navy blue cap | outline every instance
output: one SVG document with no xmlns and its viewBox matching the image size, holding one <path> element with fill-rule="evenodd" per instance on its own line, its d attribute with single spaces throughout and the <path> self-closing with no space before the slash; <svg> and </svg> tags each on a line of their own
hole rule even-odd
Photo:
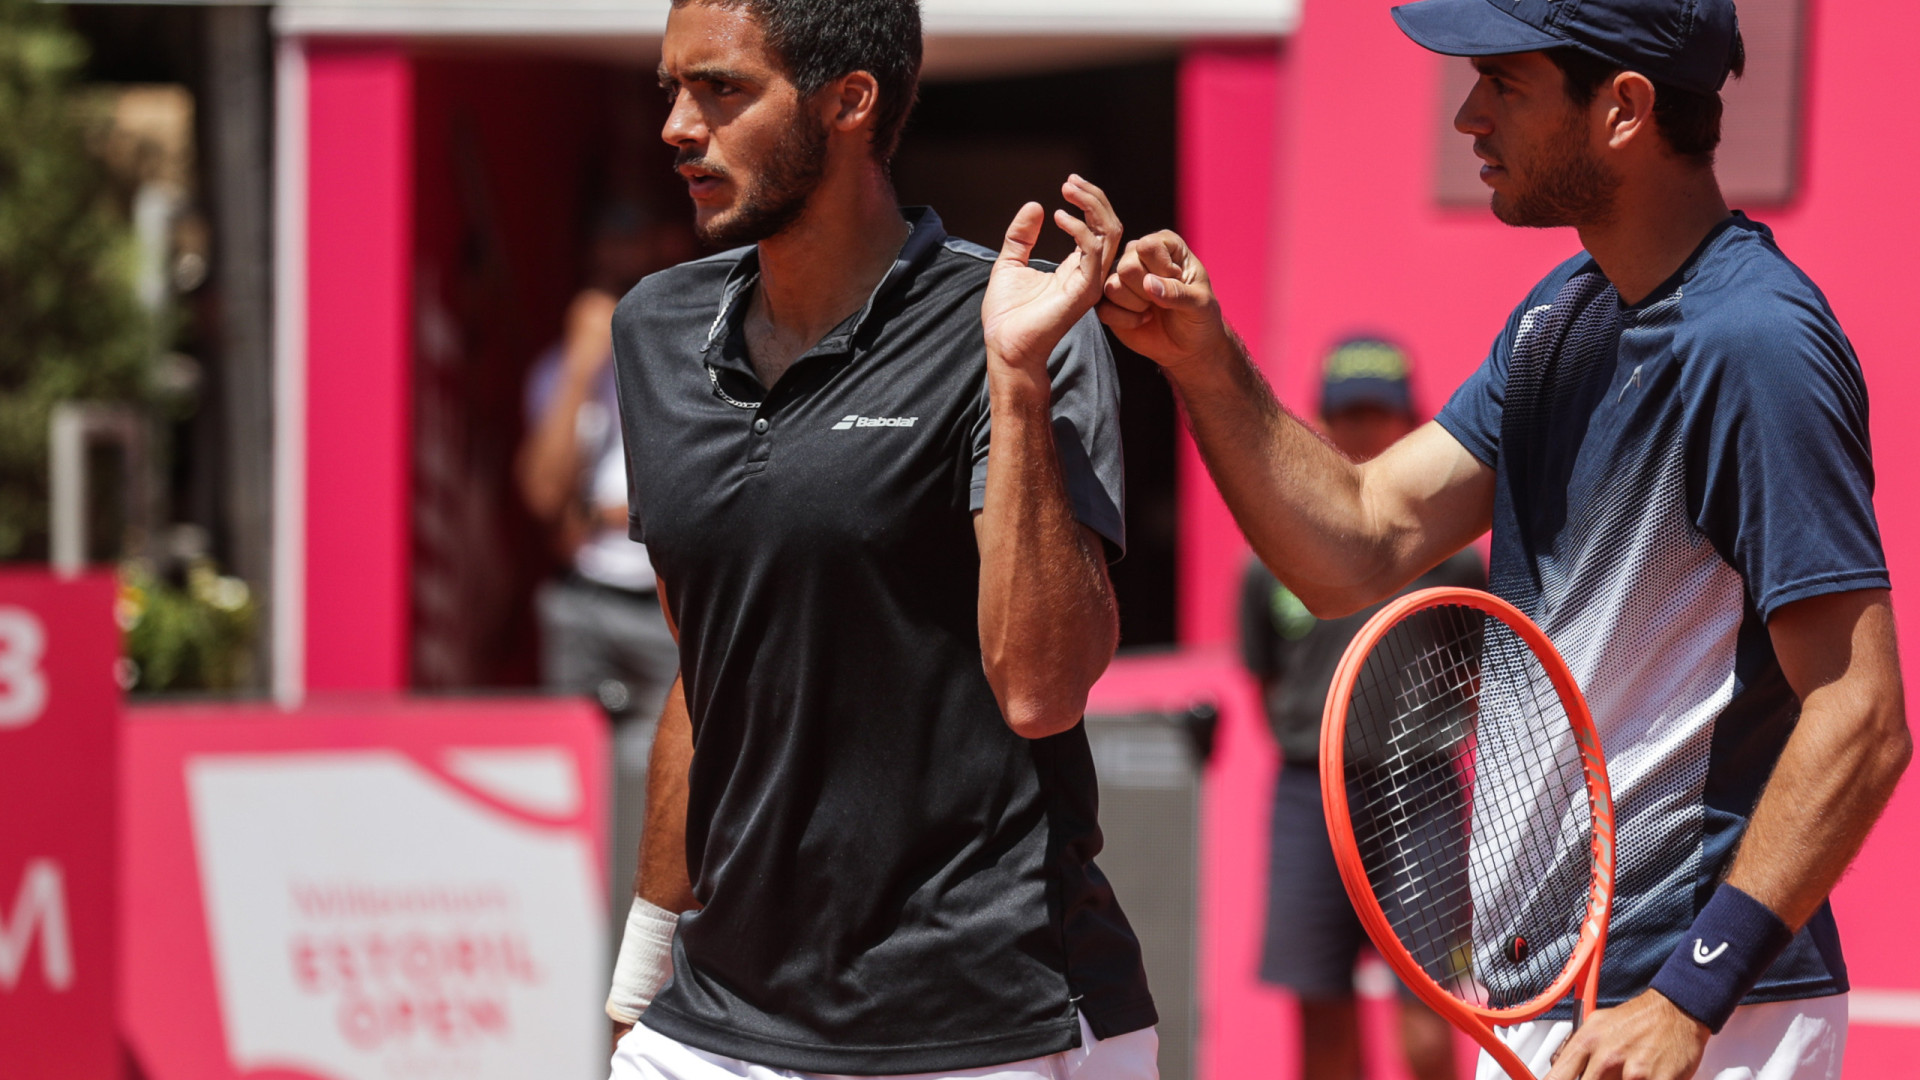
<svg viewBox="0 0 1920 1080">
<path fill-rule="evenodd" d="M 1374 406 L 1398 413 L 1412 414 L 1409 378 L 1409 363 L 1405 352 L 1391 342 L 1374 337 L 1357 337 L 1344 340 L 1331 351 L 1323 366 L 1320 414 L 1330 416 L 1355 406 Z"/>
<path fill-rule="evenodd" d="M 1666 85 L 1702 93 L 1718 93 L 1728 77 L 1737 22 L 1733 0 L 1424 0 L 1394 7 L 1391 15 L 1413 41 L 1437 53 L 1460 56 L 1498 55 L 1573 46 Z"/>
</svg>

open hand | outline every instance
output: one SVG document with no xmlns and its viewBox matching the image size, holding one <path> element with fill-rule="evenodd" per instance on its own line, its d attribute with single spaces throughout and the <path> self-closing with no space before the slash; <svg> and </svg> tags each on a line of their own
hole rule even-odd
<svg viewBox="0 0 1920 1080">
<path fill-rule="evenodd" d="M 1010 225 L 983 299 L 982 320 L 990 365 L 998 363 L 1043 375 L 1049 355 L 1074 324 L 1099 301 L 1103 282 L 1119 250 L 1123 227 L 1103 191 L 1075 174 L 1061 188 L 1066 200 L 1085 214 L 1084 222 L 1063 209 L 1055 212 L 1054 222 L 1074 239 L 1076 248 L 1051 274 L 1029 266 L 1033 247 L 1039 236 L 1044 209 L 1037 202 L 1023 205 Z"/>
<path fill-rule="evenodd" d="M 1185 241 L 1173 231 L 1161 231 L 1130 243 L 1103 287 L 1105 298 L 1098 313 L 1123 344 L 1170 371 L 1210 352 L 1228 339 L 1228 333 L 1208 275 Z"/>
<path fill-rule="evenodd" d="M 1696 1072 L 1711 1032 L 1656 991 L 1648 990 L 1616 1007 L 1594 1011 L 1559 1051 L 1545 1080 L 1689 1080 Z"/>
</svg>

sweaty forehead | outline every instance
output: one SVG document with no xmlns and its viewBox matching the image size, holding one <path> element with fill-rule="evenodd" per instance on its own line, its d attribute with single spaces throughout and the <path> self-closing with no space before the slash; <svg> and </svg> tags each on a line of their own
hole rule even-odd
<svg viewBox="0 0 1920 1080">
<path fill-rule="evenodd" d="M 695 1 L 671 7 L 663 40 L 660 75 L 686 80 L 717 72 L 743 77 L 764 78 L 778 71 L 762 29 L 743 6 Z"/>
</svg>

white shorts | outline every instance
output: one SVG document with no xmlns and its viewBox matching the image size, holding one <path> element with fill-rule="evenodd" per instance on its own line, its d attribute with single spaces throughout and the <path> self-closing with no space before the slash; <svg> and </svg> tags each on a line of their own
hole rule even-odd
<svg viewBox="0 0 1920 1080">
<path fill-rule="evenodd" d="M 1840 1076 L 1848 1023 L 1848 996 L 1841 995 L 1738 1007 L 1720 1033 L 1710 1038 L 1694 1080 L 1838 1080 Z M 1570 1021 L 1533 1021 L 1498 1030 L 1501 1037 L 1539 1077 L 1547 1074 L 1553 1055 L 1573 1032 Z M 1479 1058 L 1475 1080 L 1507 1080 L 1505 1072 L 1484 1051 Z"/>
<path fill-rule="evenodd" d="M 1082 1046 L 1051 1055 L 1003 1065 L 901 1077 L 891 1080 L 1157 1080 L 1157 1030 L 1151 1027 L 1105 1040 L 1096 1040 L 1083 1016 L 1080 1020 Z M 612 1059 L 611 1080 L 845 1080 L 837 1075 L 813 1074 L 763 1066 L 695 1049 L 641 1025 L 637 1025 L 620 1040 Z"/>
</svg>

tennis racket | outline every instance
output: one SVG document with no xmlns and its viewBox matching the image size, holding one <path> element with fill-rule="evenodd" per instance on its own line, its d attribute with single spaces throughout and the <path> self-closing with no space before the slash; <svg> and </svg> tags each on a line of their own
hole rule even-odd
<svg viewBox="0 0 1920 1080">
<path fill-rule="evenodd" d="M 1320 764 L 1327 824 L 1342 881 L 1368 934 L 1403 982 L 1441 1016 L 1476 1040 L 1514 1080 L 1534 1080 L 1533 1073 L 1493 1030 L 1536 1018 L 1573 992 L 1581 1020 L 1594 1008 L 1613 895 L 1614 845 L 1612 800 L 1601 746 L 1589 710 L 1566 664 L 1542 630 L 1512 605 L 1477 589 L 1433 588 L 1402 596 L 1376 614 L 1349 645 L 1335 674 L 1324 717 Z"/>
</svg>

